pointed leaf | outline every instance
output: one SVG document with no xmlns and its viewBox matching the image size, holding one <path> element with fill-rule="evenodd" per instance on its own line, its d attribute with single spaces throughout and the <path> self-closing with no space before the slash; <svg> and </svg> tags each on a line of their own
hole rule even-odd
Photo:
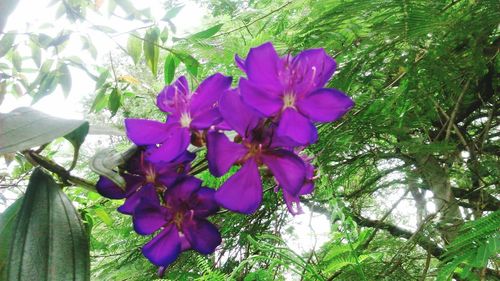
<svg viewBox="0 0 500 281">
<path fill-rule="evenodd" d="M 108 108 L 111 112 L 112 116 L 114 116 L 118 110 L 121 104 L 121 92 L 119 88 L 114 88 L 111 93 L 109 97 L 108 104 Z"/>
<path fill-rule="evenodd" d="M 0 40 L 0 58 L 2 57 L 12 48 L 15 38 L 16 35 L 13 33 L 7 33 L 3 35 Z"/>
<path fill-rule="evenodd" d="M 217 33 L 218 32 L 219 32 L 223 25 L 224 24 L 219 24 L 200 32 L 194 34 L 188 37 L 190 39 L 206 39 L 211 37 Z"/>
<path fill-rule="evenodd" d="M 6 278 L 4 274 L 6 274 L 5 268 L 7 264 L 7 260 L 15 226 L 16 224 L 16 218 L 22 203 L 23 198 L 19 198 L 2 213 L 0 215 L 0 280 L 5 280 Z"/>
<path fill-rule="evenodd" d="M 162 19 L 162 20 L 167 21 L 173 18 L 182 10 L 183 6 L 176 6 L 167 11 L 165 15 Z"/>
<path fill-rule="evenodd" d="M 133 60 L 134 64 L 137 64 L 141 56 L 142 52 L 142 44 L 141 39 L 137 38 L 137 36 L 133 34 L 131 34 L 127 42 L 127 51 Z"/>
<path fill-rule="evenodd" d="M 62 89 L 65 96 L 66 97 L 68 96 L 71 89 L 72 83 L 72 81 L 71 74 L 67 65 L 65 64 L 61 64 L 59 67 L 59 85 L 60 83 Z"/>
<path fill-rule="evenodd" d="M 56 118 L 28 107 L 22 107 L 5 114 L 0 114 L 0 128 L 3 128 L 0 132 L 0 154 L 15 152 L 42 145 L 51 141 L 56 138 L 66 135 L 82 125 L 86 121 Z"/>
<path fill-rule="evenodd" d="M 177 59 L 172 55 L 168 55 L 165 60 L 164 69 L 164 80 L 166 85 L 167 85 L 171 84 L 175 75 L 175 71 L 178 64 Z"/>
<path fill-rule="evenodd" d="M 30 179 L 27 190 L 17 217 L 17 223 L 15 229 L 15 233 L 10 250 L 7 267 L 7 281 L 41 280 L 39 281 L 80 280 L 84 281 L 90 279 L 90 265 L 88 237 L 78 214 L 70 201 L 51 177 L 40 169 L 35 169 Z"/>
<path fill-rule="evenodd" d="M 146 33 L 144 40 L 143 46 L 146 62 L 146 63 L 151 70 L 154 77 L 158 76 L 157 75 L 159 54 L 159 49 L 158 45 L 159 41 L 159 32 L 158 28 L 150 28 Z"/>
</svg>

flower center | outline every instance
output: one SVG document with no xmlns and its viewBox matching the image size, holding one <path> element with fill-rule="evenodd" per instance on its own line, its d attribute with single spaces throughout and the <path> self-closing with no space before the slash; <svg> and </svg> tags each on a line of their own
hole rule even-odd
<svg viewBox="0 0 500 281">
<path fill-rule="evenodd" d="M 190 114 L 187 112 L 185 112 L 181 114 L 180 123 L 182 127 L 189 128 L 190 124 L 192 120 Z"/>
<path fill-rule="evenodd" d="M 286 93 L 283 97 L 284 106 L 283 109 L 290 108 L 295 108 L 295 98 L 296 98 L 294 93 Z"/>
<path fill-rule="evenodd" d="M 152 168 L 145 170 L 145 174 L 146 182 L 149 183 L 155 183 L 156 179 L 156 176 L 154 170 Z"/>
<path fill-rule="evenodd" d="M 178 229 L 180 229 L 183 221 L 184 215 L 184 213 L 182 212 L 176 212 L 173 218 L 173 221 L 175 225 L 176 225 Z"/>
</svg>

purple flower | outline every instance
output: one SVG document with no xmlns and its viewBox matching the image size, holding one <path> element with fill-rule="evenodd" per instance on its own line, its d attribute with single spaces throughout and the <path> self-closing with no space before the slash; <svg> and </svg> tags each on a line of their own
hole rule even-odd
<svg viewBox="0 0 500 281">
<path fill-rule="evenodd" d="M 242 164 L 242 168 L 233 175 L 217 190 L 215 198 L 219 204 L 230 210 L 247 214 L 252 213 L 259 207 L 262 199 L 262 183 L 258 166 L 263 165 L 268 167 L 278 182 L 289 194 L 296 196 L 303 185 L 306 175 L 304 162 L 291 151 L 278 147 L 287 144 L 276 137 L 274 133 L 275 129 L 266 125 L 253 109 L 245 104 L 236 90 L 225 92 L 221 98 L 219 109 L 224 119 L 240 136 L 241 142 L 231 142 L 225 134 L 213 131 L 208 133 L 207 140 L 207 155 L 210 172 L 216 176 L 221 176 L 227 172 L 233 164 Z"/>
<path fill-rule="evenodd" d="M 101 176 L 96 185 L 97 191 L 105 197 L 113 199 L 121 199 L 126 198 L 124 204 L 118 208 L 118 211 L 125 214 L 132 214 L 140 199 L 146 197 L 152 200 L 157 197 L 158 192 L 162 193 L 166 189 L 174 184 L 185 176 L 189 170 L 189 162 L 193 160 L 194 156 L 193 154 L 186 152 L 172 162 L 152 163 L 144 159 L 149 151 L 140 151 L 131 158 L 127 164 L 126 168 L 127 172 L 121 174 L 126 183 L 125 190 L 121 188 L 108 178 Z"/>
<path fill-rule="evenodd" d="M 314 188 L 314 167 L 311 162 L 312 158 L 308 157 L 304 154 L 299 154 L 301 158 L 304 162 L 306 166 L 306 178 L 304 182 L 297 195 L 290 194 L 287 190 L 278 185 L 275 189 L 277 193 L 281 188 L 283 191 L 283 198 L 287 207 L 289 211 L 292 215 L 302 214 L 303 211 L 300 205 L 300 196 L 309 194 L 313 192 Z"/>
<path fill-rule="evenodd" d="M 201 181 L 191 177 L 183 180 L 165 192 L 162 203 L 158 199 L 154 200 L 147 198 L 142 198 L 134 213 L 133 222 L 135 231 L 142 235 L 149 235 L 161 229 L 157 236 L 143 246 L 142 252 L 153 264 L 163 267 L 167 266 L 175 260 L 181 252 L 191 248 L 203 254 L 211 254 L 221 242 L 221 236 L 216 227 L 205 218 L 216 213 L 219 208 L 214 199 L 214 190 L 201 186 Z"/>
<path fill-rule="evenodd" d="M 173 84 L 165 87 L 159 94 L 157 98 L 157 106 L 163 111 L 169 114 L 166 123 L 151 120 L 139 119 L 126 119 L 125 124 L 127 135 L 131 141 L 138 145 L 159 145 L 159 147 L 152 150 L 148 159 L 155 162 L 164 161 L 170 161 L 174 159 L 187 149 L 191 136 L 190 132 L 197 130 L 204 130 L 221 121 L 221 117 L 217 108 L 220 95 L 231 86 L 232 78 L 217 73 L 204 80 L 194 92 L 190 91 L 186 78 L 182 76 L 176 80 Z"/>
<path fill-rule="evenodd" d="M 287 137 L 303 145 L 314 143 L 317 139 L 316 129 L 312 122 L 330 122 L 338 119 L 353 107 L 353 101 L 343 93 L 336 89 L 323 88 L 336 69 L 336 62 L 322 49 L 312 49 L 306 50 L 293 57 L 289 55 L 282 57 L 278 55 L 271 43 L 266 43 L 258 47 L 251 49 L 245 61 L 236 56 L 236 64 L 247 73 L 247 79 L 240 79 L 239 86 L 243 100 L 266 117 L 273 117 L 275 121 L 279 122 L 277 131 L 278 135 Z"/>
</svg>

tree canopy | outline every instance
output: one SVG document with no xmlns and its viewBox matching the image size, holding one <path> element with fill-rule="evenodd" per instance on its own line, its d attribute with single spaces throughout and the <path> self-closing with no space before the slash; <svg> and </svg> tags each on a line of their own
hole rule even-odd
<svg viewBox="0 0 500 281">
<path fill-rule="evenodd" d="M 126 0 L 73 0 L 51 1 L 42 13 L 53 15 L 53 22 L 30 23 L 27 27 L 9 25 L 10 17 L 24 1 L 10 0 L 0 2 L 0 105 L 27 99 L 33 105 L 58 94 L 81 101 L 83 120 L 56 118 L 27 106 L 0 113 L 0 154 L 6 162 L 0 166 L 0 204 L 8 208 L 0 216 L 0 280 L 29 280 L 42 274 L 37 280 L 450 280 L 499 280 L 500 204 L 498 185 L 500 177 L 500 132 L 498 91 L 500 2 L 493 0 L 373 0 L 235 1 L 196 0 L 188 3 L 172 0 L 146 2 Z M 116 211 L 123 202 L 100 196 L 95 187 L 101 175 L 118 185 L 124 182 L 122 170 L 136 150 L 126 134 L 124 119 L 137 118 L 164 121 L 166 115 L 156 107 L 158 93 L 184 75 L 192 91 L 216 71 L 233 78 L 232 87 L 238 87 L 239 77 L 250 77 L 249 70 L 235 56 L 243 57 L 269 41 L 285 61 L 305 50 L 321 48 L 336 61 L 336 71 L 325 87 L 343 91 L 355 105 L 335 122 L 315 123 L 319 140 L 308 143 L 303 153 L 312 158 L 314 191 L 300 198 L 305 214 L 290 216 L 281 193 L 286 192 L 272 166 L 262 171 L 263 203 L 253 214 L 233 213 L 228 206 L 210 215 L 209 223 L 217 227 L 223 242 L 210 255 L 186 250 L 158 276 L 156 267 L 143 256 L 140 248 L 155 236 L 136 235 L 131 218 Z M 206 147 L 198 147 L 189 172 L 210 189 L 217 190 L 239 169 L 235 166 L 220 178 L 211 170 Z M 187 30 L 178 24 L 186 22 L 193 4 L 205 13 L 199 25 Z M 290 246 L 290 240 L 305 241 L 312 235 L 314 244 L 300 252 Z M 328 234 L 321 238 L 318 222 L 326 218 Z M 190 139 L 204 144 L 208 136 Z M 299 231 L 298 220 L 307 222 Z M 267 77 L 264 66 L 258 66 Z"/>
</svg>

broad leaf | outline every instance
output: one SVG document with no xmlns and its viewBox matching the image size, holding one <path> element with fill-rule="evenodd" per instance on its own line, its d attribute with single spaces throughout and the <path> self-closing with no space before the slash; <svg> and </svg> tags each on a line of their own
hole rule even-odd
<svg viewBox="0 0 500 281">
<path fill-rule="evenodd" d="M 191 75 L 196 76 L 197 76 L 198 71 L 199 63 L 194 57 L 186 53 L 180 52 L 177 52 L 173 53 L 179 60 L 183 62 L 186 67 L 187 70 Z"/>
<path fill-rule="evenodd" d="M 143 46 L 146 62 L 146 63 L 151 70 L 154 77 L 158 76 L 157 75 L 159 54 L 159 49 L 158 45 L 159 41 L 159 37 L 160 31 L 156 28 L 150 28 L 146 33 Z"/>
<path fill-rule="evenodd" d="M 71 89 L 72 83 L 72 81 L 71 74 L 67 65 L 62 63 L 59 67 L 58 71 L 59 77 L 59 85 L 60 83 L 62 89 L 65 96 L 66 97 L 68 96 Z"/>
<path fill-rule="evenodd" d="M 108 104 L 108 108 L 111 112 L 112 116 L 114 116 L 118 110 L 121 104 L 121 92 L 119 88 L 114 88 L 111 93 L 109 97 Z"/>
<path fill-rule="evenodd" d="M 0 58 L 2 57 L 12 48 L 14 41 L 16 35 L 13 33 L 7 33 L 3 35 L 0 40 Z"/>
<path fill-rule="evenodd" d="M 7 267 L 7 281 L 40 280 L 38 281 L 90 280 L 90 263 L 88 238 L 79 216 L 71 202 L 52 178 L 40 169 L 35 169 L 30 179 L 27 190 L 17 217 L 17 223 L 15 229 L 15 234 L 10 249 Z"/>
<path fill-rule="evenodd" d="M 174 7 L 167 11 L 165 15 L 161 20 L 168 21 L 172 19 L 182 10 L 183 6 L 176 6 L 178 7 Z"/>
<path fill-rule="evenodd" d="M 171 84 L 175 75 L 175 71 L 178 64 L 177 58 L 172 55 L 168 55 L 165 60 L 164 69 L 164 81 L 166 85 Z"/>
<path fill-rule="evenodd" d="M 71 169 L 73 169 L 75 165 L 78 158 L 79 152 L 79 150 L 85 139 L 89 131 L 89 123 L 85 121 L 82 125 L 73 131 L 63 137 L 66 139 L 73 145 L 74 149 L 73 164 L 72 162 Z"/>
<path fill-rule="evenodd" d="M 132 34 L 129 38 L 127 44 L 127 51 L 133 60 L 134 64 L 137 64 L 141 56 L 142 50 L 142 43 L 140 39 L 135 36 L 137 35 Z"/>
<path fill-rule="evenodd" d="M 42 145 L 51 141 L 56 138 L 63 136 L 82 126 L 87 121 L 56 118 L 28 107 L 22 107 L 5 114 L 0 114 L 0 128 L 3 128 L 0 132 L 0 154 L 9 153 L 23 150 Z"/>
<path fill-rule="evenodd" d="M 224 24 L 219 24 L 200 32 L 194 34 L 190 36 L 189 35 L 189 39 L 206 39 L 211 37 L 217 33 L 218 32 L 219 32 L 223 25 Z"/>
<path fill-rule="evenodd" d="M 0 215 L 0 280 L 5 280 L 6 278 L 4 274 L 6 274 L 5 270 L 4 270 L 7 264 L 7 260 L 11 243 L 13 236 L 13 232 L 15 227 L 16 217 L 21 206 L 23 198 L 19 198 L 2 213 Z"/>
</svg>

